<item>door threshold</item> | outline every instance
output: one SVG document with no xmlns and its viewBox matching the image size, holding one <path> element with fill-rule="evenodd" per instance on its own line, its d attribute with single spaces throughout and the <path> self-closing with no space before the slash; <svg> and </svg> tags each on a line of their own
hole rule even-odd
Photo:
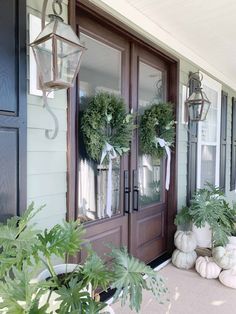
<svg viewBox="0 0 236 314">
<path fill-rule="evenodd" d="M 159 271 L 171 262 L 171 258 L 168 259 L 159 265 L 155 268 L 154 267 L 154 271 L 158 271 L 157 272 Z"/>
<path fill-rule="evenodd" d="M 148 264 L 150 267 L 157 271 L 159 270 L 169 263 L 171 259 L 172 253 L 166 253 L 156 259 L 149 263 Z"/>
</svg>

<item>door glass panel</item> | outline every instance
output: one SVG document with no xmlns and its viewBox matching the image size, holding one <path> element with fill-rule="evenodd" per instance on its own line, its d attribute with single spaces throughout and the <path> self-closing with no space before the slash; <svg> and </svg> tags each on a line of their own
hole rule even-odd
<svg viewBox="0 0 236 314">
<path fill-rule="evenodd" d="M 162 181 L 163 175 L 162 176 L 163 161 L 162 159 L 156 158 L 142 154 L 139 147 L 138 166 L 139 176 L 139 202 L 141 206 L 146 206 L 151 204 L 157 202 L 161 201 L 161 194 L 163 183 Z M 157 69 L 142 62 L 139 62 L 139 75 L 138 98 L 138 111 L 140 116 L 144 111 L 150 107 L 152 103 L 156 103 L 160 102 L 164 100 L 164 90 L 165 92 L 163 73 Z"/>
<path fill-rule="evenodd" d="M 105 91 L 110 92 L 116 95 L 121 95 L 121 52 L 107 45 L 84 34 L 80 35 L 81 40 L 85 45 L 87 49 L 83 57 L 79 75 L 80 83 L 80 117 L 87 106 L 86 101 L 87 97 L 91 96 L 100 91 Z M 101 165 L 89 159 L 86 153 L 82 138 L 80 133 L 79 138 L 79 155 L 78 172 L 79 178 L 78 209 L 79 217 L 82 221 L 90 221 L 107 217 L 106 210 L 107 177 L 108 173 L 108 166 Z M 120 161 L 118 158 L 113 162 L 112 179 L 113 184 L 112 197 L 112 211 L 113 215 L 120 212 L 119 206 L 120 184 Z"/>
</svg>

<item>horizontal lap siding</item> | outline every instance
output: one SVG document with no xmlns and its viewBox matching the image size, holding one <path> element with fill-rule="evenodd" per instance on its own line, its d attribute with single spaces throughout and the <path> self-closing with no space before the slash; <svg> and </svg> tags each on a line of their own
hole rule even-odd
<svg viewBox="0 0 236 314">
<path fill-rule="evenodd" d="M 45 136 L 45 129 L 52 129 L 54 126 L 52 117 L 43 107 L 42 97 L 32 95 L 28 94 L 27 103 L 28 120 L 27 127 L 28 140 L 27 147 L 27 200 L 29 205 L 33 200 L 36 207 L 46 205 L 43 209 L 37 216 L 36 223 L 39 228 L 51 228 L 54 224 L 59 223 L 65 218 L 66 213 L 67 171 L 67 97 L 65 89 L 61 91 L 55 92 L 54 97 L 48 100 L 49 105 L 53 110 L 57 117 L 59 122 L 59 133 L 55 140 L 48 140 Z M 41 17 L 42 1 L 34 0 L 27 0 L 27 13 Z M 68 1 L 63 1 L 63 17 L 66 22 L 67 19 L 67 7 Z M 29 85 L 29 51 L 28 49 L 28 87 Z M 51 11 L 51 2 L 49 1 L 47 11 Z"/>
</svg>

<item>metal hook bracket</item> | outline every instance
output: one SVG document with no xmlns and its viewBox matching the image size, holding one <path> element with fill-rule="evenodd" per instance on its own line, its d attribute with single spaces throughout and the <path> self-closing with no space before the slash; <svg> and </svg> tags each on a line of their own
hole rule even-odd
<svg viewBox="0 0 236 314">
<path fill-rule="evenodd" d="M 58 16 L 60 16 L 62 13 L 62 0 L 54 0 L 52 4 L 53 13 Z M 58 6 L 58 10 L 57 12 L 57 7 L 55 6 Z"/>
<path fill-rule="evenodd" d="M 50 107 L 48 103 L 48 98 L 47 100 L 48 95 L 47 95 L 45 90 L 43 90 L 43 97 L 44 107 L 52 117 L 54 122 L 55 126 L 54 130 L 50 129 L 46 129 L 45 131 L 45 135 L 47 138 L 51 140 L 55 139 L 58 133 L 59 129 L 59 125 L 57 116 L 54 113 Z"/>
</svg>

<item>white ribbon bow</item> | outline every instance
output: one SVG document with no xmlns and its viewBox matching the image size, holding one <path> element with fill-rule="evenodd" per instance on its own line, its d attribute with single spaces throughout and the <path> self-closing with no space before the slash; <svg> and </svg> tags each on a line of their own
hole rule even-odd
<svg viewBox="0 0 236 314">
<path fill-rule="evenodd" d="M 171 151 L 169 146 L 170 144 L 163 139 L 161 138 L 156 137 L 155 140 L 156 147 L 158 144 L 163 148 L 164 146 L 167 155 L 167 159 L 166 174 L 166 181 L 165 186 L 166 190 L 169 190 L 170 180 L 170 171 L 171 155 Z"/>
<path fill-rule="evenodd" d="M 117 156 L 117 154 L 113 146 L 106 142 L 105 141 L 104 149 L 103 147 L 100 163 L 101 165 L 107 155 L 109 160 L 108 177 L 107 187 L 106 204 L 106 212 L 109 217 L 113 216 L 112 215 L 112 160 L 116 158 Z"/>
</svg>

